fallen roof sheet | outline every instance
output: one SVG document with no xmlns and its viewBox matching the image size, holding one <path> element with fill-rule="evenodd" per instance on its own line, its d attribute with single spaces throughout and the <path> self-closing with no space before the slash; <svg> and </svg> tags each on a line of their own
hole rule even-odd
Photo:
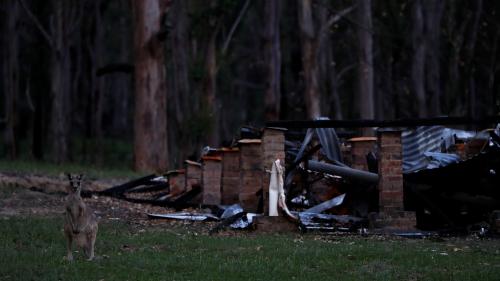
<svg viewBox="0 0 500 281">
<path fill-rule="evenodd" d="M 340 205 L 344 202 L 345 194 L 342 194 L 331 199 L 323 202 L 322 203 L 315 206 L 304 211 L 304 212 L 311 213 L 321 213 L 332 208 Z"/>
<path fill-rule="evenodd" d="M 440 126 L 422 126 L 409 130 L 402 131 L 402 140 L 403 173 L 411 173 L 425 169 L 429 169 L 446 166 L 451 163 L 457 162 L 456 158 L 452 159 L 444 155 L 432 154 L 425 154 L 428 153 L 440 153 L 444 147 L 446 149 L 455 142 L 455 136 L 462 139 L 471 138 L 477 136 L 476 132 L 451 129 Z"/>
<path fill-rule="evenodd" d="M 165 218 L 170 219 L 189 220 L 195 221 L 216 220 L 220 220 L 218 217 L 212 214 L 208 213 L 194 213 L 184 212 L 180 212 L 178 213 L 160 214 L 152 213 L 148 213 L 149 218 Z"/>
</svg>

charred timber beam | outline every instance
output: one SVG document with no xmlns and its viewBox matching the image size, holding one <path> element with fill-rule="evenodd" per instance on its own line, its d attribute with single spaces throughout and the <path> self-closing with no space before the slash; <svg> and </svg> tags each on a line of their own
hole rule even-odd
<svg viewBox="0 0 500 281">
<path fill-rule="evenodd" d="M 137 188 L 131 189 L 133 190 L 128 190 L 125 192 L 130 193 L 142 193 L 159 191 L 168 190 L 169 188 L 168 184 L 166 183 L 159 183 L 161 184 L 156 184 L 149 186 Z"/>
<path fill-rule="evenodd" d="M 377 120 L 294 120 L 272 121 L 266 122 L 266 127 L 278 127 L 290 129 L 317 128 L 353 128 L 376 127 L 411 127 L 422 126 L 445 125 L 477 125 L 490 126 L 493 124 L 500 123 L 500 116 L 490 116 L 488 117 L 479 118 L 461 117 L 442 117 L 418 119 Z"/>
<path fill-rule="evenodd" d="M 310 160 L 306 163 L 308 163 L 308 170 L 314 171 L 337 175 L 350 180 L 370 184 L 374 184 L 378 183 L 379 178 L 378 174 L 373 173 L 354 169 L 347 167 L 338 166 L 326 163 Z"/>
<path fill-rule="evenodd" d="M 99 193 L 103 195 L 115 196 L 119 196 L 121 195 L 128 190 L 129 190 L 138 186 L 143 185 L 148 183 L 157 176 L 153 174 L 122 184 L 117 186 L 112 187 L 101 192 Z"/>
<path fill-rule="evenodd" d="M 189 205 L 189 203 L 188 202 L 198 195 L 198 194 L 202 192 L 202 188 L 199 186 L 193 186 L 191 190 L 185 193 L 179 197 L 174 201 L 170 203 L 167 204 L 177 210 L 183 209 L 182 208 Z"/>
</svg>

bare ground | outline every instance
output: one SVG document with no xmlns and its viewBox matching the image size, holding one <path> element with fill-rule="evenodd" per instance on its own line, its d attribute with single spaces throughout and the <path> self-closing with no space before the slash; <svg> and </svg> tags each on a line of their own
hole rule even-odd
<svg viewBox="0 0 500 281">
<path fill-rule="evenodd" d="M 0 177 L 0 218 L 13 217 L 42 216 L 49 217 L 60 217 L 62 225 L 63 220 L 65 193 L 65 181 L 56 179 L 38 176 L 31 178 L 24 175 L 16 181 L 15 175 L 8 175 L 8 181 L 5 181 L 6 177 L 3 173 Z M 155 219 L 149 219 L 146 213 L 174 213 L 174 209 L 144 204 L 133 203 L 110 197 L 93 195 L 91 198 L 84 198 L 85 203 L 92 208 L 98 216 L 101 222 L 114 221 L 120 221 L 129 224 L 135 228 L 154 227 L 183 228 L 202 233 L 206 233 L 218 223 L 216 222 L 198 222 L 171 220 Z M 102 190 L 115 184 L 121 180 L 114 180 L 107 183 L 94 183 L 85 185 L 93 187 L 92 191 Z M 201 212 L 202 210 L 187 209 L 188 212 Z"/>
<path fill-rule="evenodd" d="M 50 177 L 21 175 L 16 179 L 16 175 L 7 175 L 0 173 L 0 219 L 11 217 L 26 217 L 30 216 L 49 217 L 60 217 L 63 225 L 64 202 L 66 194 L 65 189 L 67 182 L 62 175 L 58 180 Z M 112 222 L 123 222 L 138 230 L 146 228 L 183 229 L 189 232 L 207 234 L 219 223 L 212 221 L 189 221 L 166 219 L 150 219 L 146 214 L 151 213 L 173 213 L 178 211 L 169 208 L 129 202 L 119 199 L 110 197 L 94 195 L 90 198 L 83 199 L 97 214 L 101 223 Z M 85 185 L 87 190 L 100 191 L 115 185 L 123 183 L 129 180 L 112 180 L 88 182 Z M 250 231 L 226 229 L 215 234 L 218 236 L 241 236 L 254 235 Z M 406 239 L 402 238 L 374 235 L 369 239 L 380 240 L 389 239 L 393 240 Z M 314 239 L 329 240 L 338 234 L 331 235 L 315 235 Z M 182 211 L 197 213 L 210 211 L 190 208 Z M 344 233 L 340 236 L 360 236 L 357 234 Z M 474 237 L 467 237 L 468 242 L 478 240 Z M 450 240 L 437 238 L 442 241 Z"/>
</svg>

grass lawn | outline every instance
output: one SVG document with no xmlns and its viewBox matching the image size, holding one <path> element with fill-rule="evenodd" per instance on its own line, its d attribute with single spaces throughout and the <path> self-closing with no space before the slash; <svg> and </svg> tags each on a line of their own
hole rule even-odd
<svg viewBox="0 0 500 281">
<path fill-rule="evenodd" d="M 0 171 L 5 172 L 11 172 L 27 174 L 40 174 L 50 176 L 58 176 L 64 173 L 84 173 L 87 178 L 92 179 L 115 178 L 136 178 L 146 175 L 143 173 L 136 172 L 130 169 L 125 169 L 122 167 L 113 168 L 113 166 L 109 166 L 106 168 L 102 168 L 95 166 L 83 164 L 71 164 L 67 163 L 63 165 L 59 165 L 47 162 L 16 160 L 12 161 L 3 159 L 0 159 Z"/>
<path fill-rule="evenodd" d="M 101 222 L 95 252 L 101 258 L 91 262 L 85 261 L 81 253 L 77 253 L 74 263 L 63 260 L 65 250 L 61 219 L 51 218 L 17 218 L 0 219 L 0 280 L 319 280 L 500 280 L 500 240 L 478 240 L 448 239 L 444 241 L 387 239 L 383 238 L 340 237 L 309 235 L 244 235 L 236 237 L 209 236 L 182 229 L 162 229 L 156 228 L 143 230 L 120 223 Z"/>
</svg>

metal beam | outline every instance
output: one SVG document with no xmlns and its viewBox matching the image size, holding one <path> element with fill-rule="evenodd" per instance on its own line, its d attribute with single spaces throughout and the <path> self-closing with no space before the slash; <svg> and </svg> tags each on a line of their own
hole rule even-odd
<svg viewBox="0 0 500 281">
<path fill-rule="evenodd" d="M 500 123 L 500 116 L 490 116 L 481 118 L 459 117 L 438 117 L 432 118 L 410 119 L 382 120 L 293 120 L 271 121 L 266 122 L 266 127 L 280 127 L 290 129 L 315 128 L 353 128 L 376 127 L 412 127 L 421 126 L 444 125 L 477 125 L 490 126 L 494 124 Z"/>
<path fill-rule="evenodd" d="M 309 160 L 308 163 L 308 168 L 309 170 L 337 175 L 351 180 L 365 183 L 370 184 L 374 184 L 378 183 L 379 176 L 377 174 L 360 170 L 354 169 L 347 167 L 343 167 L 317 161 Z"/>
</svg>

